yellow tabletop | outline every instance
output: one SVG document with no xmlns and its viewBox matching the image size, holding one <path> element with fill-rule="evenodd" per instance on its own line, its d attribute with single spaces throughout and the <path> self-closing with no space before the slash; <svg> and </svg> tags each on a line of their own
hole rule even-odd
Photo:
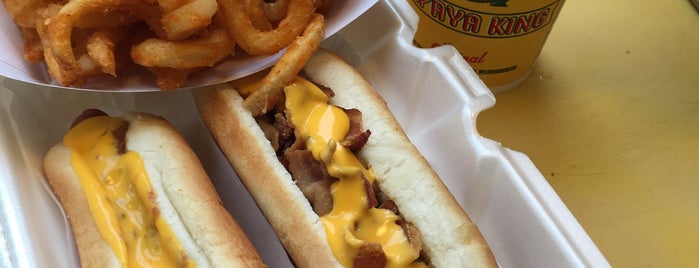
<svg viewBox="0 0 699 268">
<path fill-rule="evenodd" d="M 477 124 L 480 134 L 500 142 L 505 146 L 527 154 L 566 204 L 613 267 L 695 267 L 699 262 L 699 14 L 688 0 L 639 1 L 635 0 L 567 0 L 531 76 L 518 87 L 496 95 L 496 105 L 479 115 Z"/>
</svg>

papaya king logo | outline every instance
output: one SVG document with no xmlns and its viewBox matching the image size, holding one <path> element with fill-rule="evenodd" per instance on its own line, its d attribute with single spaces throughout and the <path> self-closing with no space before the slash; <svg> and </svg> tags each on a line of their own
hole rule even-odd
<svg viewBox="0 0 699 268">
<path fill-rule="evenodd" d="M 507 5 L 506 3 L 510 0 L 467 0 L 471 2 L 482 3 L 488 3 L 492 6 L 497 6 L 506 7 Z"/>
<path fill-rule="evenodd" d="M 412 0 L 420 12 L 430 19 L 443 26 L 463 34 L 474 36 L 489 38 L 506 38 L 520 36 L 529 34 L 543 28 L 551 23 L 559 2 L 558 1 L 539 9 L 523 12 L 507 14 L 502 14 L 484 13 L 462 7 L 446 0 Z M 468 0 L 479 2 L 505 2 L 507 1 L 487 0 Z"/>
</svg>

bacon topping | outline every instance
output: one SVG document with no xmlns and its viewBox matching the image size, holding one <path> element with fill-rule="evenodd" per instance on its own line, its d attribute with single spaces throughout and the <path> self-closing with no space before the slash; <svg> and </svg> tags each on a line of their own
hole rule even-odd
<svg viewBox="0 0 699 268">
<path fill-rule="evenodd" d="M 368 130 L 363 131 L 362 122 L 362 114 L 360 110 L 354 109 L 344 109 L 349 118 L 350 123 L 350 127 L 348 133 L 345 138 L 341 143 L 344 146 L 348 148 L 354 152 L 359 151 L 366 143 L 372 131 Z"/>
<path fill-rule="evenodd" d="M 333 207 L 333 200 L 330 187 L 337 179 L 329 175 L 325 166 L 323 163 L 314 159 L 310 150 L 293 150 L 285 153 L 288 163 L 288 169 L 296 183 L 310 203 L 316 213 L 321 216 L 329 213 Z"/>
<path fill-rule="evenodd" d="M 280 134 L 280 130 L 272 124 L 265 120 L 261 119 L 256 119 L 258 125 L 259 125 L 265 136 L 270 142 L 272 146 L 275 151 L 279 150 L 280 142 L 279 143 Z"/>
<path fill-rule="evenodd" d="M 358 253 L 355 257 L 353 261 L 353 267 L 372 268 L 382 268 L 386 266 L 387 259 L 385 254 L 380 244 L 368 242 L 361 246 Z"/>
<path fill-rule="evenodd" d="M 376 182 L 372 183 L 370 183 L 368 179 L 365 178 L 362 173 L 362 177 L 364 182 L 364 186 L 366 190 L 367 194 L 367 207 L 373 208 L 374 207 L 378 207 L 379 203 L 376 192 L 377 193 L 379 190 L 378 185 Z"/>
<path fill-rule="evenodd" d="M 419 230 L 412 224 L 403 220 L 399 220 L 397 223 L 401 226 L 408 240 L 413 248 L 416 252 L 421 252 L 422 250 L 422 245 L 423 247 L 421 236 Z"/>
</svg>

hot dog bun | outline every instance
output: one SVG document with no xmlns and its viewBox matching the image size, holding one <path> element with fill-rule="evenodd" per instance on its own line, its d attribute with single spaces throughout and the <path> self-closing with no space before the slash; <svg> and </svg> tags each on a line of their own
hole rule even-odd
<svg viewBox="0 0 699 268">
<path fill-rule="evenodd" d="M 125 145 L 126 151 L 139 153 L 152 188 L 148 198 L 155 202 L 152 214 L 157 214 L 166 221 L 184 250 L 187 258 L 199 267 L 265 267 L 252 244 L 234 219 L 224 208 L 218 195 L 196 156 L 184 139 L 165 119 L 150 114 L 135 112 L 128 112 L 121 117 L 129 124 L 125 136 Z M 43 169 L 49 182 L 69 220 L 75 237 L 82 267 L 121 267 L 119 260 L 110 246 L 101 235 L 91 213 L 86 194 L 82 187 L 72 163 L 73 149 L 62 143 L 51 148 L 46 155 L 43 164 Z"/>
<path fill-rule="evenodd" d="M 395 202 L 403 218 L 414 225 L 422 235 L 423 251 L 430 267 L 495 267 L 496 263 L 492 253 L 479 231 L 424 158 L 409 140 L 381 97 L 359 73 L 342 59 L 331 52 L 321 49 L 312 56 L 303 70 L 308 79 L 317 84 L 330 88 L 335 94 L 329 102 L 345 109 L 356 108 L 362 112 L 364 128 L 371 130 L 371 136 L 357 155 L 373 170 L 382 192 Z M 341 267 L 331 250 L 321 221 L 285 167 L 278 159 L 273 148 L 249 111 L 242 107 L 243 99 L 232 85 L 223 84 L 195 92 L 200 115 L 232 166 L 270 222 L 298 267 Z"/>
<path fill-rule="evenodd" d="M 301 191 L 293 182 L 290 174 L 277 158 L 274 150 L 251 114 L 243 106 L 243 100 L 235 89 L 227 85 L 220 85 L 197 91 L 198 107 L 202 118 L 220 148 L 272 226 L 287 251 L 298 267 L 340 267 L 327 244 L 322 224 Z"/>
</svg>

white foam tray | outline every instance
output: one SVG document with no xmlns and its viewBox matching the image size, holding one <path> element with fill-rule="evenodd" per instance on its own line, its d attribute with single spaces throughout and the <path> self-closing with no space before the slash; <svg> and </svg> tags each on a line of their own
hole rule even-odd
<svg viewBox="0 0 699 268">
<path fill-rule="evenodd" d="M 381 0 L 357 20 L 323 43 L 327 47 L 341 54 L 360 70 L 384 97 L 411 139 L 430 162 L 481 230 L 502 267 L 610 267 L 608 262 L 527 156 L 503 147 L 500 143 L 480 136 L 475 127 L 477 114 L 495 104 L 495 98 L 453 48 L 417 49 L 410 44 L 418 21 L 417 17 L 405 0 Z M 180 130 L 199 156 L 228 208 L 247 233 L 270 267 L 291 267 L 288 258 L 272 231 L 206 131 L 197 114 L 189 91 L 134 93 L 85 92 L 41 87 L 0 77 L 0 267 L 77 267 L 77 261 L 70 232 L 59 206 L 48 191 L 40 167 L 41 159 L 50 146 L 60 141 L 73 117 L 86 108 L 95 107 L 116 115 L 127 110 L 141 110 L 164 116 Z"/>
</svg>

